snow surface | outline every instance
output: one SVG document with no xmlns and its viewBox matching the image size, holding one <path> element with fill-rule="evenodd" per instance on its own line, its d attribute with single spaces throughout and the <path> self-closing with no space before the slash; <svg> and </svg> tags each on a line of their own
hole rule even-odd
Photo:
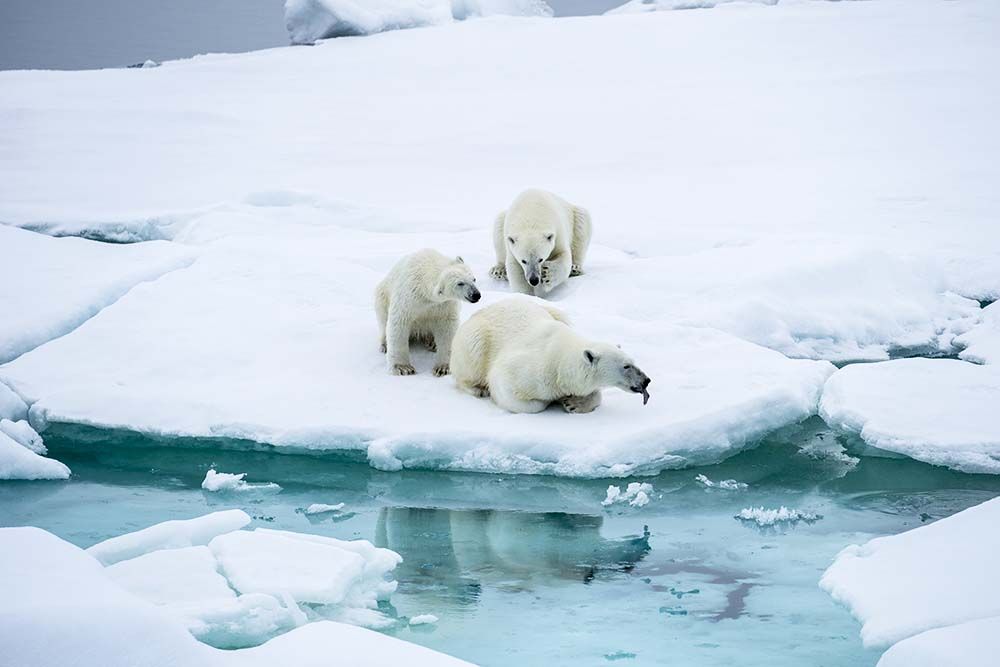
<svg viewBox="0 0 1000 667">
<path fill-rule="evenodd" d="M 241 510 L 232 509 L 217 512 L 186 520 L 169 520 L 135 532 L 111 538 L 90 547 L 87 552 L 103 564 L 110 565 L 155 551 L 206 545 L 217 536 L 237 530 L 251 523 L 251 517 Z"/>
<path fill-rule="evenodd" d="M 202 483 L 201 488 L 209 492 L 262 490 L 277 491 L 282 488 L 277 484 L 272 482 L 251 484 L 244 480 L 246 473 L 220 473 L 213 469 L 209 469 L 206 473 L 206 476 Z"/>
<path fill-rule="evenodd" d="M 195 255 L 193 249 L 162 242 L 131 245 L 112 245 L 75 238 L 56 239 L 40 234 L 0 225 L 0 363 L 6 362 L 47 341 L 70 332 L 140 282 L 154 279 L 165 273 L 190 263 Z"/>
<path fill-rule="evenodd" d="M 333 505 L 318 503 L 312 503 L 304 510 L 304 514 L 309 515 L 313 515 L 331 512 L 336 512 L 341 510 L 345 507 L 345 503 L 338 503 Z"/>
<path fill-rule="evenodd" d="M 1000 611 L 1000 580 L 993 575 L 1000 543 L 1000 499 L 994 499 L 952 516 L 898 535 L 876 538 L 863 545 L 852 545 L 843 550 L 822 577 L 820 586 L 848 608 L 862 624 L 861 637 L 867 647 L 884 647 L 925 631 L 991 617 L 995 622 L 925 637 L 903 647 L 887 664 L 912 664 L 900 661 L 905 656 L 924 651 L 942 651 L 948 640 L 974 636 L 982 649 L 984 627 L 995 627 Z M 949 660 L 936 663 L 925 660 L 925 664 L 990 664 Z"/>
<path fill-rule="evenodd" d="M 774 526 L 778 524 L 794 524 L 800 521 L 811 522 L 816 521 L 823 517 L 814 513 L 788 508 L 783 505 L 776 509 L 767 509 L 760 507 L 743 508 L 734 516 L 737 520 L 755 523 L 759 526 L 764 527 Z"/>
<path fill-rule="evenodd" d="M 1 528 L 0 533 L 0 590 L 4 590 L 5 604 L 0 605 L 0 638 L 4 661 L 12 665 L 50 665 L 71 663 L 83 667 L 152 667 L 166 662 L 191 667 L 269 667 L 276 664 L 293 664 L 303 667 L 328 666 L 332 655 L 344 664 L 378 667 L 397 667 L 402 664 L 418 667 L 459 667 L 468 663 L 366 629 L 328 621 L 310 623 L 253 648 L 231 651 L 219 650 L 198 642 L 166 608 L 158 607 L 130 593 L 113 582 L 104 568 L 86 552 L 38 528 Z"/>
<path fill-rule="evenodd" d="M 732 3 L 748 3 L 764 5 L 777 5 L 780 0 L 630 0 L 620 6 L 607 11 L 605 15 L 630 14 L 662 11 L 711 8 L 720 5 Z"/>
<path fill-rule="evenodd" d="M 0 433 L 5 434 L 19 444 L 37 454 L 42 455 L 47 454 L 47 450 L 41 437 L 30 425 L 26 420 L 14 421 L 7 419 L 0 419 Z"/>
<path fill-rule="evenodd" d="M 995 663 L 997 656 L 997 638 L 1000 634 L 1000 615 L 930 630 L 901 641 L 888 649 L 878 663 L 878 667 L 939 667 L 951 665 L 965 667 L 986 667 Z"/>
<path fill-rule="evenodd" d="M 5 384 L 0 381 L 0 419 L 5 419 L 13 421 L 17 421 L 26 420 L 28 415 L 28 407 L 18 394 L 17 394 Z"/>
<path fill-rule="evenodd" d="M 0 432 L 0 480 L 31 480 L 54 479 L 67 479 L 71 474 L 70 469 L 59 461 L 41 456 L 14 439 L 4 432 Z"/>
<path fill-rule="evenodd" d="M 385 31 L 443 24 L 468 18 L 501 14 L 527 16 L 552 16 L 552 9 L 542 0 L 285 0 L 285 22 L 293 44 L 311 44 L 320 39 L 336 37 L 367 35 Z"/>
<path fill-rule="evenodd" d="M 956 343 L 965 346 L 959 355 L 961 359 L 979 364 L 1000 364 L 1000 302 L 995 302 L 983 309 L 982 322 L 967 332 L 956 338 Z"/>
<path fill-rule="evenodd" d="M 852 365 L 838 371 L 830 377 L 824 389 L 819 413 L 830 426 L 858 436 L 871 447 L 908 456 L 915 459 L 972 473 L 1000 473 L 1000 423 L 995 416 L 996 406 L 1000 405 L 1000 366 L 981 366 L 963 361 L 943 359 L 904 359 L 880 363 Z"/>
</svg>

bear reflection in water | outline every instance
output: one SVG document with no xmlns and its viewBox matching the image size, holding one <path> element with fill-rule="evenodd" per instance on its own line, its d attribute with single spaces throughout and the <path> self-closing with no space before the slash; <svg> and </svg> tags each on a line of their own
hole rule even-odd
<svg viewBox="0 0 1000 667">
<path fill-rule="evenodd" d="M 509 590 L 530 590 L 534 583 L 556 579 L 589 582 L 602 571 L 630 571 L 650 551 L 648 530 L 643 527 L 643 535 L 614 540 L 599 535 L 603 517 L 560 513 L 534 513 L 492 510 L 458 510 L 399 508 L 382 508 L 377 525 L 376 544 L 399 552 L 404 558 L 394 573 L 402 590 L 456 604 L 476 604 L 482 584 L 489 582 L 492 586 Z"/>
</svg>

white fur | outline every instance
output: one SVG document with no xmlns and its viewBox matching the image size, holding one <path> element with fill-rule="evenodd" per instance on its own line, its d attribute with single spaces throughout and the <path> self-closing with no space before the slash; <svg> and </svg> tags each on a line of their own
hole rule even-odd
<svg viewBox="0 0 1000 667">
<path fill-rule="evenodd" d="M 569 412 L 588 412 L 600 405 L 600 389 L 613 386 L 628 390 L 638 377 L 645 378 L 628 356 L 615 346 L 586 340 L 575 333 L 562 312 L 546 304 L 520 297 L 507 299 L 478 311 L 459 327 L 453 342 L 450 368 L 460 389 L 477 396 L 490 396 L 497 405 L 511 412 L 540 412 L 557 400 Z"/>
<path fill-rule="evenodd" d="M 491 269 L 491 275 L 498 280 L 509 280 L 514 291 L 543 297 L 572 276 L 580 275 L 592 234 L 592 226 L 589 214 L 585 209 L 572 205 L 554 194 L 540 189 L 530 189 L 521 193 L 506 211 L 499 214 L 494 223 L 493 236 L 497 264 Z M 530 282 L 532 277 L 538 277 L 539 283 L 533 286 Z"/>
<path fill-rule="evenodd" d="M 451 344 L 459 319 L 459 302 L 479 293 L 475 285 L 475 277 L 460 258 L 449 258 L 432 249 L 425 249 L 402 258 L 380 283 L 375 291 L 375 308 L 379 326 L 380 344 L 382 351 L 387 353 L 387 361 L 390 372 L 399 375 L 409 375 L 415 372 L 410 359 L 410 342 L 417 339 L 437 351 L 433 373 L 438 376 L 448 374 Z"/>
</svg>

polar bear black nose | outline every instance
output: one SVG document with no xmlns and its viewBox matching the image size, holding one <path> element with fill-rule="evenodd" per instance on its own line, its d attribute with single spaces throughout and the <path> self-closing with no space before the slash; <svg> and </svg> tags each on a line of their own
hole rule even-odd
<svg viewBox="0 0 1000 667">
<path fill-rule="evenodd" d="M 529 283 L 533 286 L 537 286 L 540 282 L 538 277 L 534 276 L 533 276 L 529 278 Z"/>
</svg>

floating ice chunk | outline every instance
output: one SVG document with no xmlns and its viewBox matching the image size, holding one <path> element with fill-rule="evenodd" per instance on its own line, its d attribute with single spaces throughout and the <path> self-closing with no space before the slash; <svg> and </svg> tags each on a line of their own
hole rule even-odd
<svg viewBox="0 0 1000 667">
<path fill-rule="evenodd" d="M 809 523 L 822 519 L 821 515 L 794 509 L 790 509 L 781 505 L 778 509 L 766 509 L 762 507 L 743 508 L 734 518 L 744 521 L 756 523 L 758 526 L 765 527 L 773 526 L 777 524 L 792 524 L 802 521 Z"/>
<path fill-rule="evenodd" d="M 216 512 L 189 520 L 171 520 L 154 525 L 139 531 L 108 539 L 87 549 L 89 554 L 105 565 L 111 565 L 120 561 L 131 559 L 153 551 L 164 549 L 176 549 L 207 544 L 218 535 L 238 530 L 251 522 L 251 518 L 241 510 L 234 509 Z"/>
<path fill-rule="evenodd" d="M 974 328 L 955 339 L 956 344 L 965 347 L 959 355 L 961 359 L 979 364 L 1000 364 L 1000 300 L 986 307 L 982 313 L 982 322 Z"/>
<path fill-rule="evenodd" d="M 885 652 L 878 662 L 878 667 L 939 667 L 950 665 L 966 667 L 983 666 L 994 664 L 997 656 L 997 638 L 1000 634 L 1000 615 L 926 631 L 896 643 Z"/>
<path fill-rule="evenodd" d="M 240 491 L 261 490 L 278 491 L 282 488 L 277 484 L 272 482 L 251 484 L 244 480 L 246 473 L 233 474 L 231 473 L 219 473 L 213 469 L 209 469 L 202 483 L 201 488 L 207 491 L 215 492 L 224 491 Z"/>
<path fill-rule="evenodd" d="M 935 465 L 941 465 L 965 472 L 1000 474 L 1000 420 L 995 418 L 996 405 L 1000 405 L 1000 366 L 982 366 L 962 361 L 943 359 L 902 359 L 880 363 L 851 365 L 836 372 L 826 383 L 820 405 L 820 415 L 832 427 L 857 436 L 870 447 L 900 454 Z"/>
<path fill-rule="evenodd" d="M 717 488 L 725 490 L 744 490 L 748 488 L 748 484 L 737 481 L 733 479 L 723 480 L 716 483 L 703 474 L 698 474 L 695 478 L 696 480 L 707 488 Z"/>
<path fill-rule="evenodd" d="M 4 432 L 0 432 L 0 479 L 12 480 L 17 479 L 24 480 L 67 479 L 71 473 L 69 468 L 57 460 L 40 456 L 30 449 L 13 439 Z"/>
<path fill-rule="evenodd" d="M 438 617 L 432 614 L 422 614 L 410 618 L 409 623 L 412 626 L 430 624 L 435 624 L 439 621 Z"/>
<path fill-rule="evenodd" d="M 304 514 L 309 515 L 313 515 L 331 512 L 336 512 L 341 510 L 345 507 L 345 503 L 338 503 L 334 505 L 318 503 L 314 503 L 305 508 Z"/>
<path fill-rule="evenodd" d="M 820 581 L 820 586 L 848 608 L 862 624 L 861 637 L 866 647 L 883 647 L 930 629 L 1000 615 L 1000 578 L 992 576 L 1000 549 L 1000 499 L 994 499 L 949 517 L 898 535 L 876 538 L 860 546 L 852 545 L 842 550 Z M 938 664 L 964 664 L 946 661 Z"/>
<path fill-rule="evenodd" d="M 28 406 L 19 395 L 2 382 L 0 382 L 0 419 L 7 419 L 15 422 L 28 419 Z"/>
<path fill-rule="evenodd" d="M 40 435 L 34 430 L 26 420 L 14 421 L 7 419 L 0 419 L 0 431 L 12 439 L 33 452 L 39 455 L 43 455 L 47 454 L 47 450 Z"/>
<path fill-rule="evenodd" d="M 165 604 L 199 602 L 211 598 L 236 599 L 236 594 L 229 586 L 225 578 L 218 572 L 216 560 L 207 546 L 197 546 L 155 551 L 127 560 L 120 561 L 107 567 L 108 575 L 127 590 L 155 604 Z"/>
<path fill-rule="evenodd" d="M 646 483 L 642 483 L 634 482 L 629 484 L 624 492 L 617 485 L 610 485 L 607 490 L 606 497 L 602 502 L 602 506 L 609 506 L 615 504 L 628 502 L 629 505 L 635 507 L 644 507 L 650 500 L 650 496 L 654 491 L 653 485 Z"/>
<path fill-rule="evenodd" d="M 215 538 L 209 545 L 231 585 L 240 593 L 260 593 L 279 595 L 286 592 L 298 602 L 324 604 L 356 604 L 358 600 L 374 602 L 378 583 L 365 576 L 366 559 L 358 553 L 321 540 L 297 539 L 296 534 L 279 531 L 256 530 L 232 532 Z"/>
</svg>

